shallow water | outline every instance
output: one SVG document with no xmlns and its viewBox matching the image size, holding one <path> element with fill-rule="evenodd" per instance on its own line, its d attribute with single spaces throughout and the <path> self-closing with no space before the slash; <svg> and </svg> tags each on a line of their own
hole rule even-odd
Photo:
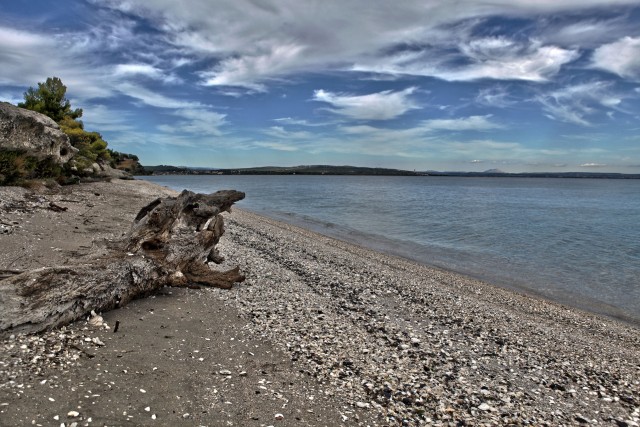
<svg viewBox="0 0 640 427">
<path fill-rule="evenodd" d="M 241 208 L 269 216 L 363 245 L 483 279 L 500 285 L 519 289 L 592 311 L 640 323 L 640 180 L 514 178 L 295 176 L 167 176 L 145 177 L 150 181 L 179 190 L 186 189 L 198 192 L 211 192 L 223 189 L 237 189 L 246 193 L 246 199 L 237 205 Z"/>
</svg>

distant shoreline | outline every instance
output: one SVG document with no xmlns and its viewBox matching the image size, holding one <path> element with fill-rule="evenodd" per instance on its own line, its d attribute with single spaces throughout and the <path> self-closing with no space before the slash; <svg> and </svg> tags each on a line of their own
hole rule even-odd
<svg viewBox="0 0 640 427">
<path fill-rule="evenodd" d="M 497 171 L 471 172 L 431 171 L 412 171 L 396 169 L 347 166 L 338 166 L 318 165 L 287 167 L 264 167 L 225 169 L 182 167 L 160 165 L 158 166 L 144 166 L 146 174 L 142 176 L 157 175 L 333 175 L 356 176 L 421 176 L 444 177 L 479 177 L 502 178 L 566 178 L 599 179 L 640 179 L 640 174 L 632 174 L 601 172 L 534 172 L 512 173 Z"/>
</svg>

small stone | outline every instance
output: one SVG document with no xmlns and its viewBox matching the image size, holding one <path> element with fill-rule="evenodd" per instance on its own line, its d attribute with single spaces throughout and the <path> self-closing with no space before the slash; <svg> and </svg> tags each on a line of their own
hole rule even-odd
<svg viewBox="0 0 640 427">
<path fill-rule="evenodd" d="M 150 407 L 148 406 L 149 407 L 145 407 L 144 410 L 148 412 L 150 411 Z"/>
<path fill-rule="evenodd" d="M 157 418 L 156 415 L 157 414 L 152 414 L 151 418 L 154 420 Z"/>
<path fill-rule="evenodd" d="M 363 402 L 356 402 L 356 406 L 359 408 L 368 408 L 370 407 L 369 403 Z"/>
<path fill-rule="evenodd" d="M 89 320 L 88 321 L 89 325 L 96 327 L 101 327 L 103 324 L 103 318 L 95 313 L 95 311 L 91 311 L 91 316 Z"/>
<path fill-rule="evenodd" d="M 284 419 L 284 415 L 280 413 L 276 413 L 274 418 L 277 420 L 282 420 Z"/>
<path fill-rule="evenodd" d="M 585 424 L 589 424 L 589 421 L 585 418 L 579 414 L 577 414 L 574 418 L 574 420 L 580 423 Z"/>
<path fill-rule="evenodd" d="M 67 414 L 68 417 L 77 417 L 79 416 L 79 412 L 75 411 L 69 411 Z"/>
<path fill-rule="evenodd" d="M 483 403 L 478 406 L 478 408 L 479 410 L 484 411 L 489 411 L 493 408 L 491 406 L 486 403 Z"/>
<path fill-rule="evenodd" d="M 220 370 L 219 373 L 221 375 L 229 376 L 232 375 L 232 372 L 228 370 Z"/>
<path fill-rule="evenodd" d="M 142 389 L 140 389 L 138 390 L 142 393 L 146 393 L 146 390 Z"/>
</svg>

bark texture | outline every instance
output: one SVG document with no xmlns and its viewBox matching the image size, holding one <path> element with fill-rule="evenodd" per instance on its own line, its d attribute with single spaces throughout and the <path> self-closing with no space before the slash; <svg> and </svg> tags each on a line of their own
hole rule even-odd
<svg viewBox="0 0 640 427">
<path fill-rule="evenodd" d="M 148 295 L 164 286 L 188 286 L 199 285 L 231 288 L 233 283 L 245 280 L 237 267 L 228 271 L 219 271 L 211 268 L 211 263 L 223 262 L 215 247 L 224 232 L 223 212 L 228 211 L 234 203 L 244 198 L 244 193 L 231 190 L 206 195 L 193 193 L 185 190 L 177 197 L 156 199 L 138 213 L 127 236 L 120 241 L 99 243 L 97 250 L 73 265 L 42 268 L 24 272 L 2 271 L 0 275 L 0 335 L 16 332 L 36 332 L 71 322 L 86 315 L 92 310 L 105 311 L 125 304 L 135 298 Z"/>
</svg>

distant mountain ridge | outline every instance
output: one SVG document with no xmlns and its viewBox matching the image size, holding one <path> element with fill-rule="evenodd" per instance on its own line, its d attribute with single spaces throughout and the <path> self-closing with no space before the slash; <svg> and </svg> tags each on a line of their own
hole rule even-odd
<svg viewBox="0 0 640 427">
<path fill-rule="evenodd" d="M 373 176 L 448 176 L 471 177 L 509 177 L 550 178 L 593 178 L 616 179 L 640 179 L 640 174 L 630 174 L 599 172 L 539 172 L 509 173 L 496 169 L 491 169 L 481 172 L 435 171 L 411 171 L 398 169 L 370 167 L 319 165 L 302 165 L 290 167 L 269 166 L 246 168 L 233 168 L 233 169 L 160 165 L 156 166 L 144 166 L 147 175 L 350 175 Z"/>
</svg>

